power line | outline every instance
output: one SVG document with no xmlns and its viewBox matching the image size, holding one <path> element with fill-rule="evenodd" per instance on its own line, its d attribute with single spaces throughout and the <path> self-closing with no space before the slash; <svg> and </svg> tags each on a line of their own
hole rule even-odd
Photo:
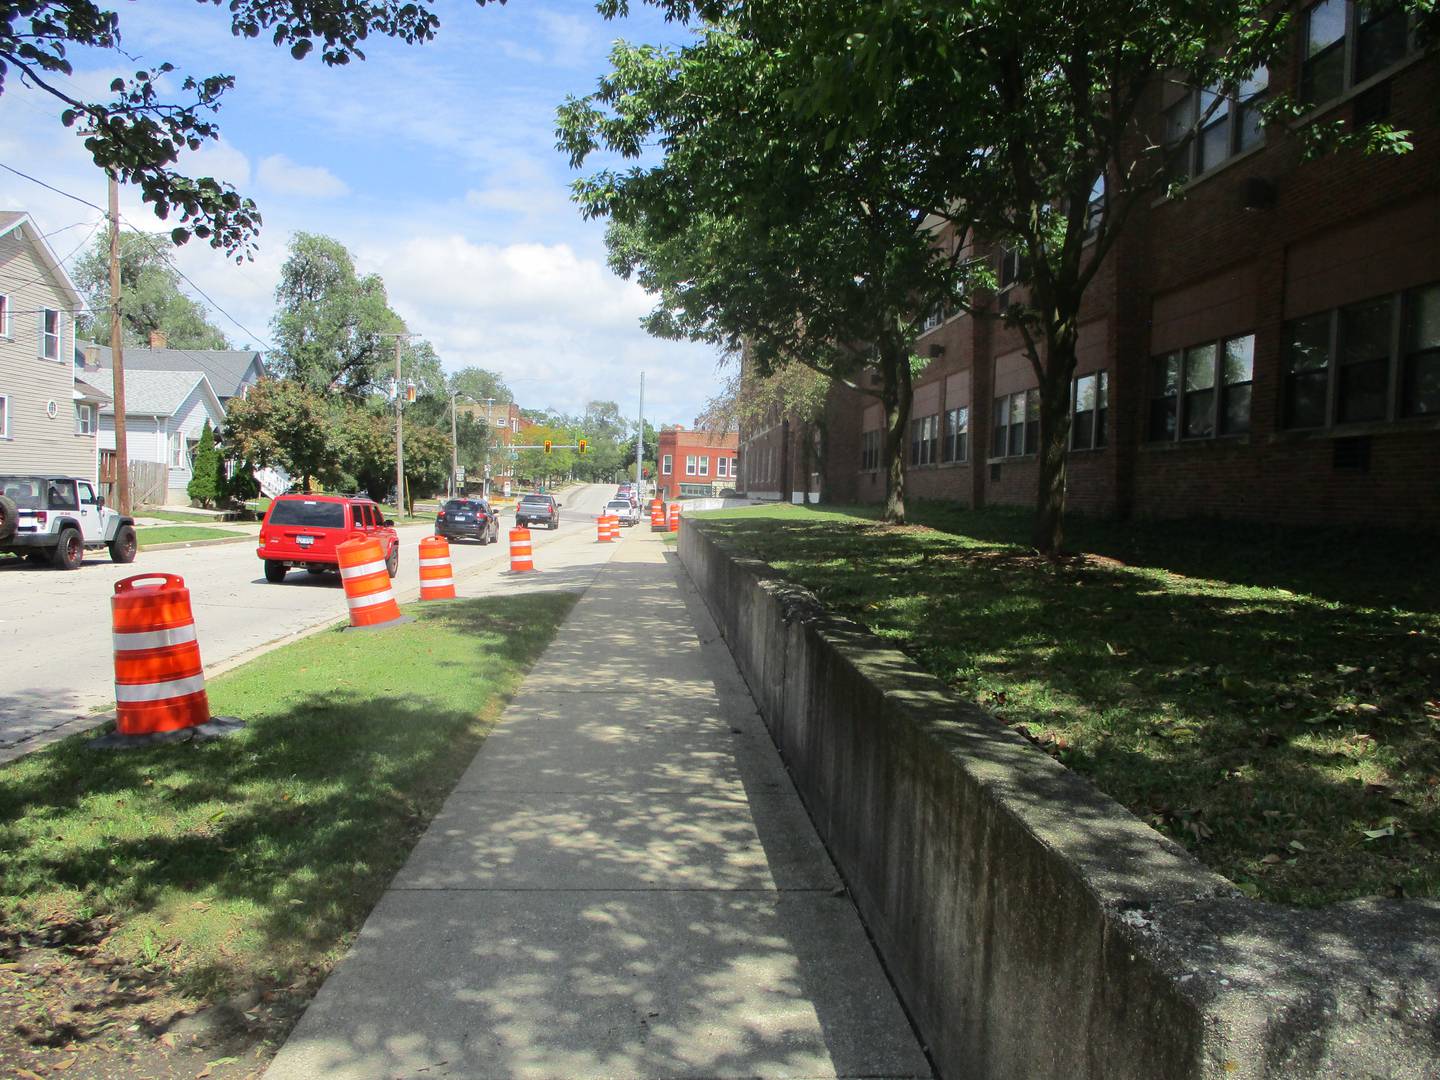
<svg viewBox="0 0 1440 1080">
<path fill-rule="evenodd" d="M 263 345 L 266 351 L 274 351 L 274 346 L 242 324 L 189 278 L 175 263 L 167 252 L 161 251 L 160 255 L 171 269 L 217 311 L 247 336 Z M 108 211 L 76 195 L 62 190 L 0 161 L 0 167 L 53 192 L 99 211 L 108 218 Z M 148 238 L 155 236 L 122 219 L 121 223 L 133 232 Z M 74 251 L 67 258 L 73 257 Z"/>
<path fill-rule="evenodd" d="M 107 214 L 105 210 L 97 205 L 83 198 L 55 187 L 7 164 L 0 162 L 0 167 L 14 174 L 30 181 L 46 189 L 96 210 L 103 214 Z"/>
</svg>

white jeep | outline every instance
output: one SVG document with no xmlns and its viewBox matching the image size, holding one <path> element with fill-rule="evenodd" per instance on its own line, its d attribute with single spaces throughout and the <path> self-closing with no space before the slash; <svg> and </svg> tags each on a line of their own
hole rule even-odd
<svg viewBox="0 0 1440 1080">
<path fill-rule="evenodd" d="M 86 549 L 107 548 L 114 563 L 133 563 L 138 545 L 133 520 L 107 508 L 91 481 L 70 477 L 43 475 L 0 475 L 0 554 L 12 554 L 33 563 L 49 562 L 61 570 L 79 568 Z"/>
</svg>

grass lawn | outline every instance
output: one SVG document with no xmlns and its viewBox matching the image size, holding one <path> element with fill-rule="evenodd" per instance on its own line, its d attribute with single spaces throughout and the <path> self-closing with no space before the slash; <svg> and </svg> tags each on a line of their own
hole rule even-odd
<svg viewBox="0 0 1440 1080">
<path fill-rule="evenodd" d="M 1367 895 L 1440 897 L 1440 542 L 1412 537 L 1200 523 L 1072 522 L 1067 545 L 1090 554 L 1050 565 L 1025 548 L 1030 515 L 1006 510 L 970 511 L 922 503 L 906 528 L 878 524 L 873 508 L 827 511 L 790 506 L 709 513 L 700 519 L 729 545 L 766 561 L 816 592 L 833 610 L 859 621 L 955 689 L 976 700 L 1250 893 L 1269 900 L 1308 905 Z"/>
<path fill-rule="evenodd" d="M 172 1003 L 217 1000 L 240 991 L 310 992 L 342 952 L 575 600 L 569 594 L 540 594 L 511 599 L 490 597 L 410 610 L 418 621 L 383 632 L 318 634 L 255 660 L 210 682 L 211 714 L 237 716 L 248 722 L 237 738 L 105 754 L 87 749 L 81 735 L 0 768 L 0 1011 L 16 1012 L 28 1043 L 104 1050 L 108 1038 L 133 1043 L 163 1029 L 162 1018 L 136 1011 Z M 46 963 L 71 954 L 81 973 L 100 969 L 99 990 L 84 996 L 72 1016 L 41 996 L 31 1008 L 5 980 L 47 947 Z M 124 993 L 141 1000 L 108 1034 L 96 1028 L 122 1008 L 108 999 Z M 0 1034 L 0 1073 L 10 1039 L 13 1065 L 16 1038 L 8 1023 Z"/>
<path fill-rule="evenodd" d="M 241 535 L 235 532 L 216 528 L 197 526 L 177 525 L 173 526 L 144 526 L 136 528 L 137 541 L 140 548 L 166 543 L 213 539 L 232 538 Z"/>
</svg>

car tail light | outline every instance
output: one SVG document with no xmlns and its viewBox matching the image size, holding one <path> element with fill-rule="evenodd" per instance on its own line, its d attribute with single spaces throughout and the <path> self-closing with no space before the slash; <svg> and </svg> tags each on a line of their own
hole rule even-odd
<svg viewBox="0 0 1440 1080">
<path fill-rule="evenodd" d="M 48 511 L 40 510 L 35 511 L 35 519 L 37 526 L 46 526 L 48 521 Z"/>
<path fill-rule="evenodd" d="M 445 511 L 441 510 L 437 512 L 437 521 L 445 519 Z"/>
</svg>

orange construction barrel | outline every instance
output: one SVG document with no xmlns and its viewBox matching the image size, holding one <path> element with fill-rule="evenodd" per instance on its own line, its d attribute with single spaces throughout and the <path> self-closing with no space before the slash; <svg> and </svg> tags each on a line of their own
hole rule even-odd
<svg viewBox="0 0 1440 1080">
<path fill-rule="evenodd" d="M 141 735 L 178 730 L 206 723 L 211 717 L 189 593 L 181 577 L 166 572 L 133 576 L 116 582 L 112 599 L 112 618 L 118 734 Z M 153 585 L 137 585 L 145 581 L 159 582 Z"/>
<path fill-rule="evenodd" d="M 352 628 L 374 628 L 398 622 L 402 619 L 393 591 L 381 542 L 374 538 L 361 537 L 338 544 L 336 551 Z"/>
<path fill-rule="evenodd" d="M 436 536 L 423 538 L 419 545 L 420 601 L 430 601 L 456 598 L 448 539 Z"/>
<path fill-rule="evenodd" d="M 678 503 L 671 503 L 668 512 L 668 531 L 677 532 L 680 527 L 681 509 Z"/>
<path fill-rule="evenodd" d="M 650 523 L 652 531 L 664 531 L 666 526 L 665 507 L 663 500 L 657 498 L 652 500 L 650 504 Z"/>
<path fill-rule="evenodd" d="M 531 536 L 528 528 L 518 527 L 510 529 L 509 534 L 511 565 L 511 573 L 529 572 L 534 570 Z"/>
<path fill-rule="evenodd" d="M 611 521 L 613 520 L 610 515 L 602 513 L 596 517 L 597 533 L 596 543 L 606 543 L 611 542 L 614 538 L 611 533 Z"/>
</svg>

